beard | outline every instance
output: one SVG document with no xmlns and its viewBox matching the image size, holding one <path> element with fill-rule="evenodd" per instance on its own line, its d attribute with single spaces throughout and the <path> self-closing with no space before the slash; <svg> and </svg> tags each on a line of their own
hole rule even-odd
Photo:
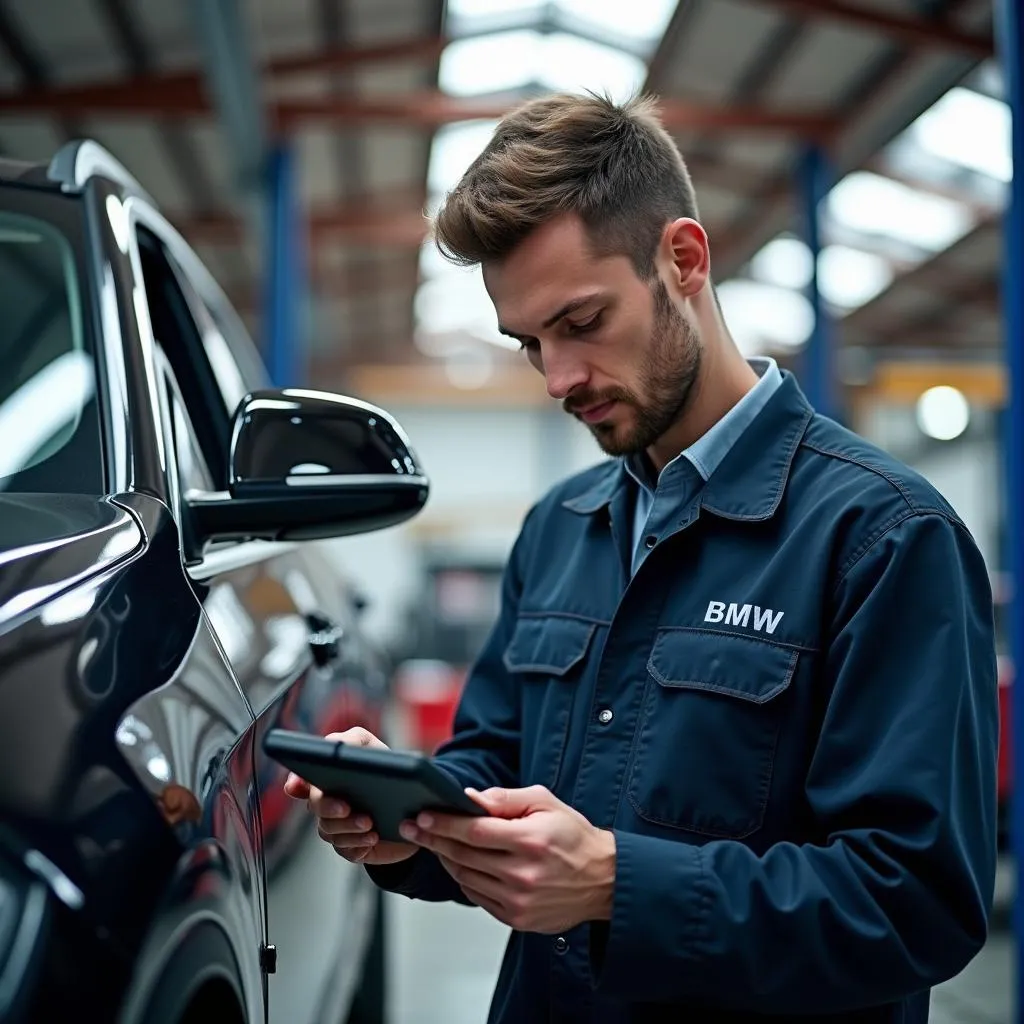
<svg viewBox="0 0 1024 1024">
<path fill-rule="evenodd" d="M 568 413 L 614 400 L 629 406 L 634 412 L 632 423 L 624 426 L 605 422 L 588 425 L 597 442 L 606 454 L 613 456 L 636 454 L 649 448 L 679 420 L 690 402 L 700 369 L 702 352 L 698 332 L 673 304 L 664 285 L 659 279 L 653 288 L 654 322 L 649 345 L 639 370 L 637 392 L 620 387 L 599 391 L 580 392 L 565 400 L 563 407 Z"/>
</svg>

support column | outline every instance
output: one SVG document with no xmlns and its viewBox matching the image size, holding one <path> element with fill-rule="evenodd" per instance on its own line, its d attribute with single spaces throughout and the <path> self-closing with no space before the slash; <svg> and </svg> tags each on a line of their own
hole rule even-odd
<svg viewBox="0 0 1024 1024">
<path fill-rule="evenodd" d="M 305 247 L 301 232 L 302 219 L 295 195 L 293 155 L 287 143 L 277 145 L 271 152 L 267 168 L 266 195 L 267 199 L 265 259 L 265 303 L 264 355 L 273 384 L 280 387 L 306 384 L 305 346 L 303 342 L 305 311 Z"/>
<path fill-rule="evenodd" d="M 1016 941 L 1015 967 L 1016 1003 L 1015 1020 L 1024 1021 L 1024 994 L 1021 987 L 1024 976 L 1024 534 L 1024 336 L 1024 296 L 1021 289 L 1024 270 L 1024 84 L 1021 67 L 1024 50 L 1024 13 L 1019 0 L 995 0 L 995 26 L 1006 96 L 1012 115 L 1011 151 L 1013 162 L 1013 174 L 1005 223 L 1002 301 L 1005 321 L 1004 334 L 1009 386 L 1009 402 L 1005 430 L 1007 487 L 1006 491 L 1008 559 L 1013 594 L 1009 618 L 1010 644 L 1015 673 L 1011 703 L 1011 727 L 1013 762 L 1011 805 L 1011 834 L 1016 863 L 1017 882 L 1013 913 L 1013 924 Z"/>
<path fill-rule="evenodd" d="M 837 417 L 831 346 L 831 325 L 820 294 L 818 283 L 818 266 L 821 242 L 819 206 L 831 187 L 827 158 L 820 146 L 811 146 L 801 162 L 800 173 L 804 239 L 812 255 L 812 274 L 807 293 L 814 315 L 813 330 L 803 353 L 801 371 L 801 384 L 809 400 L 816 410 L 826 416 Z"/>
</svg>

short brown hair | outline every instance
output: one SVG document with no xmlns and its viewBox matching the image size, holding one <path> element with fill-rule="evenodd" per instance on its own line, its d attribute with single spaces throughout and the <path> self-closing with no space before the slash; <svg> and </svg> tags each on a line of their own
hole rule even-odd
<svg viewBox="0 0 1024 1024">
<path fill-rule="evenodd" d="M 653 97 L 637 97 L 622 105 L 596 95 L 557 94 L 530 101 L 502 118 L 489 142 L 445 201 L 434 222 L 434 238 L 442 255 L 455 264 L 470 266 L 506 257 L 533 229 L 561 214 L 574 213 L 582 219 L 595 250 L 602 255 L 626 254 L 642 279 L 651 277 L 656 246 L 666 223 L 680 217 L 699 218 L 692 183 L 681 154 L 660 121 Z"/>
</svg>

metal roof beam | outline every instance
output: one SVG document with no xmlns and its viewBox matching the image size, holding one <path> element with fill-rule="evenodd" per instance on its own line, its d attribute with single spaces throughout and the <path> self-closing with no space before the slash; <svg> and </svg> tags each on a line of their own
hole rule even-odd
<svg viewBox="0 0 1024 1024">
<path fill-rule="evenodd" d="M 404 96 L 368 99 L 348 98 L 315 98 L 280 103 L 276 108 L 277 121 L 284 129 L 309 120 L 349 123 L 382 123 L 426 127 L 467 120 L 500 118 L 527 98 L 520 95 L 479 99 L 453 97 L 437 91 Z M 659 103 L 662 120 L 669 129 L 689 128 L 710 131 L 729 131 L 746 130 L 797 135 L 814 139 L 830 137 L 840 122 L 833 116 L 801 110 L 775 110 L 745 105 L 709 105 L 664 98 Z"/>
<path fill-rule="evenodd" d="M 330 207 L 315 209 L 310 212 L 305 233 L 312 245 L 332 241 L 362 246 L 410 248 L 420 245 L 426 238 L 429 226 L 421 196 L 417 198 L 412 192 L 398 192 L 389 196 L 363 197 Z M 195 245 L 236 245 L 241 238 L 242 226 L 237 218 L 229 214 L 212 214 L 200 216 L 169 216 L 181 234 Z"/>
<path fill-rule="evenodd" d="M 922 289 L 933 289 L 945 291 L 949 285 L 950 278 L 958 274 L 958 269 L 955 261 L 957 254 L 975 244 L 980 234 L 998 228 L 1002 215 L 996 210 L 976 222 L 973 228 L 946 249 L 934 254 L 911 269 L 896 277 L 888 287 L 871 300 L 850 313 L 844 319 L 845 323 L 862 328 L 873 329 L 889 320 L 885 307 L 897 288 L 909 286 Z"/>
<path fill-rule="evenodd" d="M 868 8 L 842 0 L 760 0 L 764 4 L 805 17 L 834 20 L 879 33 L 910 47 L 936 49 L 958 53 L 980 59 L 987 59 L 994 56 L 994 43 L 991 35 L 983 36 L 963 31 L 946 22 L 884 12 L 877 8 Z"/>
<path fill-rule="evenodd" d="M 134 112 L 150 114 L 165 110 L 171 115 L 207 114 L 210 109 L 202 72 L 197 71 L 157 72 L 69 87 L 49 87 L 40 62 L 29 52 L 0 7 L 0 44 L 8 50 L 31 89 L 0 93 L 0 111 L 103 113 Z M 370 46 L 342 46 L 271 60 L 262 66 L 262 73 L 272 78 L 325 71 L 349 69 L 388 61 L 437 58 L 446 41 L 434 36 L 393 43 Z"/>
<path fill-rule="evenodd" d="M 425 128 L 466 120 L 501 118 L 526 98 L 518 95 L 505 98 L 462 99 L 436 91 L 376 98 L 330 97 L 285 101 L 267 106 L 271 120 L 284 132 L 310 121 L 350 124 L 385 124 Z M 212 109 L 200 82 L 182 80 L 172 89 L 163 81 L 136 79 L 113 85 L 61 88 L 0 94 L 0 113 L 36 112 L 175 119 L 208 115 Z M 698 129 L 704 131 L 748 131 L 789 134 L 816 140 L 830 139 L 840 123 L 836 116 L 799 110 L 768 109 L 749 105 L 708 105 L 665 98 L 660 104 L 663 121 L 669 129 Z M 254 143 L 254 135 L 245 142 L 246 149 Z"/>
<path fill-rule="evenodd" d="M 842 115 L 844 123 L 831 145 L 831 155 L 837 178 L 862 165 L 952 86 L 958 83 L 976 62 L 961 55 L 945 61 L 914 94 L 912 101 L 890 111 L 891 92 L 924 58 L 919 50 L 903 49 L 886 57 L 881 71 L 864 84 Z M 756 204 L 744 209 L 727 232 L 715 240 L 720 281 L 724 279 L 774 235 L 791 225 L 793 216 L 793 172 L 785 171 L 763 187 Z M 968 6 L 970 0 L 945 0 L 944 16 Z"/>
</svg>

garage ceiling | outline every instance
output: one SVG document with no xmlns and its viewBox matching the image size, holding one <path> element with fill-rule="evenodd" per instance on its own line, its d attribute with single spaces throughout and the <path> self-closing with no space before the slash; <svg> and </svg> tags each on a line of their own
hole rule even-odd
<svg viewBox="0 0 1024 1024">
<path fill-rule="evenodd" d="M 450 363 L 456 369 L 515 358 L 501 346 L 472 275 L 443 267 L 424 246 L 428 213 L 483 143 L 496 117 L 524 96 L 554 88 L 647 89 L 661 97 L 664 115 L 692 169 L 724 305 L 741 345 L 786 356 L 807 336 L 800 290 L 810 269 L 801 241 L 797 171 L 810 140 L 825 144 L 837 184 L 825 205 L 822 287 L 833 305 L 842 346 L 890 355 L 950 353 L 987 360 L 999 355 L 1000 218 L 1008 179 L 1001 144 L 1006 118 L 993 51 L 991 0 L 630 0 L 449 0 L 291 0 L 252 0 L 241 5 L 261 109 L 271 136 L 290 139 L 295 155 L 312 296 L 309 330 L 317 382 L 342 388 L 355 366 Z M 233 150 L 211 94 L 193 3 L 137 0 L 0 0 L 0 149 L 2 155 L 45 161 L 68 137 L 94 137 L 123 161 L 197 249 L 258 335 L 261 309 L 259 244 L 245 219 Z"/>
</svg>

